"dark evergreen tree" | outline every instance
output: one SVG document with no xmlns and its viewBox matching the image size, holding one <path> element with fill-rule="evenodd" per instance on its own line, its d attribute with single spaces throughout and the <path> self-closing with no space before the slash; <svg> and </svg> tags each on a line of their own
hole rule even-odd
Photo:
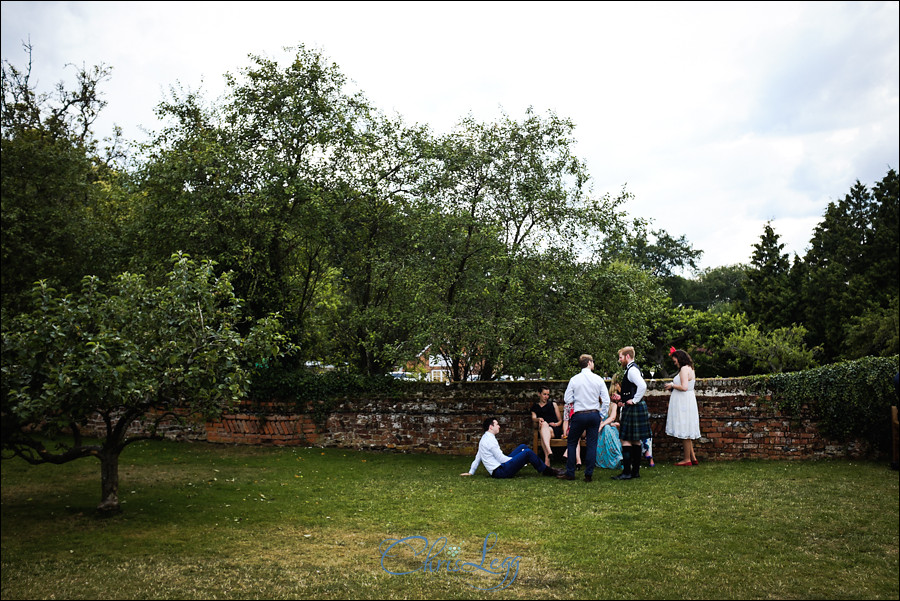
<svg viewBox="0 0 900 601">
<path fill-rule="evenodd" d="M 837 203 L 830 203 L 821 222 L 816 229 L 805 261 L 808 273 L 803 294 L 804 311 L 812 345 L 823 345 L 826 361 L 880 352 L 857 343 L 861 334 L 855 330 L 878 321 L 875 316 L 884 314 L 898 296 L 900 273 L 898 252 L 898 188 L 896 171 L 890 170 L 884 179 L 875 185 L 871 192 L 858 181 L 844 199 Z"/>
<path fill-rule="evenodd" d="M 782 252 L 785 245 L 779 242 L 780 237 L 775 232 L 770 223 L 766 223 L 759 243 L 755 244 L 750 267 L 747 272 L 744 287 L 747 297 L 743 305 L 750 321 L 758 323 L 768 330 L 790 325 L 790 304 L 791 292 L 789 286 L 790 265 L 788 255 Z"/>
<path fill-rule="evenodd" d="M 872 213 L 871 251 L 868 255 L 868 270 L 874 288 L 877 292 L 876 296 L 883 299 L 897 296 L 900 270 L 900 178 L 895 170 L 891 169 L 884 178 L 872 187 L 872 196 L 874 207 Z"/>
</svg>

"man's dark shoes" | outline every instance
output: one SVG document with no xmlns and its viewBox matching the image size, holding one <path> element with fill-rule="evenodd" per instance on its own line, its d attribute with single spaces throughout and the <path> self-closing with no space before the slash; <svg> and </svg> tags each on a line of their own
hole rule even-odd
<svg viewBox="0 0 900 601">
<path fill-rule="evenodd" d="M 570 480 L 575 480 L 575 476 L 573 475 L 569 475 L 565 473 L 562 473 L 556 477 L 559 479 Z"/>
<path fill-rule="evenodd" d="M 623 472 L 623 473 L 620 474 L 616 476 L 611 477 L 611 479 L 618 480 L 628 480 L 632 478 L 633 477 L 629 474 Z"/>
<path fill-rule="evenodd" d="M 549 466 L 548 465 L 542 473 L 542 475 L 550 477 L 558 477 L 560 473 L 559 471 Z"/>
<path fill-rule="evenodd" d="M 585 474 L 584 479 L 584 481 L 588 483 L 592 482 L 592 475 Z"/>
</svg>

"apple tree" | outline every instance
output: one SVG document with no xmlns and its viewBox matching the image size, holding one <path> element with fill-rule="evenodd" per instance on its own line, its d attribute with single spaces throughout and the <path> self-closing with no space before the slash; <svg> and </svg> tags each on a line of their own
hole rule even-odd
<svg viewBox="0 0 900 601">
<path fill-rule="evenodd" d="M 101 467 L 101 512 L 118 511 L 118 465 L 120 453 L 134 441 L 155 437 L 162 421 L 212 418 L 243 397 L 249 387 L 249 366 L 279 352 L 281 336 L 277 315 L 249 324 L 241 321 L 241 303 L 234 295 L 229 274 L 216 276 L 211 262 L 198 263 L 181 253 L 172 256 L 173 266 L 162 285 L 152 286 L 143 275 L 124 273 L 106 285 L 95 276 L 84 277 L 80 293 L 62 295 L 41 280 L 33 288 L 33 309 L 2 323 L 2 445 L 4 458 L 17 456 L 33 464 L 48 463 L 60 464 L 84 457 L 97 457 Z M 104 431 L 99 441 L 85 437 L 85 429 L 91 419 L 102 421 Z"/>
</svg>

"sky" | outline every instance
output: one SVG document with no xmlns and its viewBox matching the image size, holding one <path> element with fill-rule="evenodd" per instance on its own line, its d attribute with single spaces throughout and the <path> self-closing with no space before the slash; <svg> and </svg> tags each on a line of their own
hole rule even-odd
<svg viewBox="0 0 900 601">
<path fill-rule="evenodd" d="M 202 91 L 212 101 L 225 92 L 224 76 L 250 66 L 249 54 L 286 61 L 299 43 L 324 53 L 376 107 L 409 123 L 427 124 L 435 134 L 446 134 L 467 114 L 487 123 L 505 114 L 520 120 L 529 106 L 540 114 L 553 112 L 574 122 L 578 156 L 586 162 L 595 194 L 617 196 L 624 188 L 634 196 L 623 208 L 633 217 L 642 217 L 702 251 L 701 268 L 749 262 L 766 223 L 770 221 L 789 255 L 803 256 L 829 202 L 840 201 L 858 180 L 870 188 L 900 163 L 900 19 L 897 2 L 623 2 L 2 2 L 2 59 L 20 68 L 27 65 L 23 41 L 32 45 L 32 76 L 41 91 L 50 91 L 57 81 L 74 82 L 74 66 L 112 66 L 112 77 L 100 89 L 108 103 L 94 129 L 103 136 L 117 123 L 128 140 L 144 141 L 161 127 L 153 111 L 173 86 Z"/>
</svg>

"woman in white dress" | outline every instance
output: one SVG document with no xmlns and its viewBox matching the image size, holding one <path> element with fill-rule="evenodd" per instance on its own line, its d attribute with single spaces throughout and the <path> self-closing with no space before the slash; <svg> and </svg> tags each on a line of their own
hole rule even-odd
<svg viewBox="0 0 900 601">
<path fill-rule="evenodd" d="M 686 351 L 672 349 L 671 355 L 679 371 L 672 382 L 665 385 L 666 389 L 672 392 L 669 403 L 666 427 L 666 434 L 683 440 L 684 460 L 675 464 L 679 466 L 690 466 L 698 464 L 693 447 L 693 439 L 700 439 L 699 413 L 694 389 L 695 385 L 695 374 L 692 360 Z"/>
</svg>

